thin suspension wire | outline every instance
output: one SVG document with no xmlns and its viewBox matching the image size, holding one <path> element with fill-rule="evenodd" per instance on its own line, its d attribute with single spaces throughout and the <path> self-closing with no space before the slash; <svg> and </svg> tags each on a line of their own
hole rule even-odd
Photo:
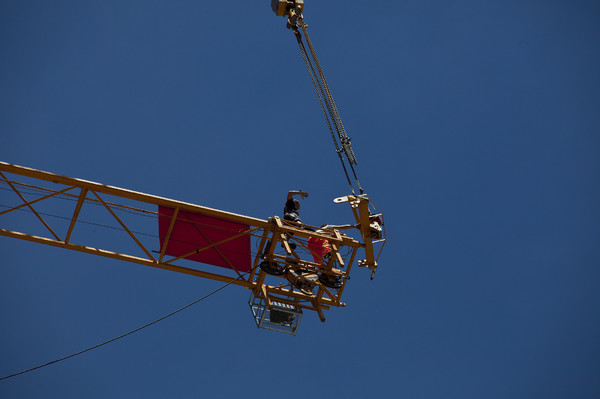
<svg viewBox="0 0 600 399">
<path fill-rule="evenodd" d="M 241 278 L 250 272 L 247 272 L 233 279 L 222 286 L 198 299 L 164 316 L 142 326 L 116 337 L 93 346 L 44 364 L 39 365 L 25 370 L 1 377 L 0 376 L 0 381 L 42 368 L 76 356 L 92 350 L 125 337 L 168 318 L 185 309 L 190 307 L 223 289 Z"/>
</svg>

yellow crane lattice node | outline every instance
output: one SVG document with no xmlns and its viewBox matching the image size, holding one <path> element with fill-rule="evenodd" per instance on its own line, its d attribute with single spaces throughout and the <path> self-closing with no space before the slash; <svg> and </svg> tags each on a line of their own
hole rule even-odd
<svg viewBox="0 0 600 399">
<path fill-rule="evenodd" d="M 365 195 L 336 198 L 335 203 L 349 202 L 353 212 L 360 238 L 356 239 L 334 228 L 320 229 L 274 217 L 264 220 L 129 190 L 0 162 L 0 181 L 9 202 L 0 209 L 0 235 L 87 253 L 239 285 L 251 290 L 249 303 L 258 326 L 295 334 L 304 310 L 314 310 L 324 322 L 324 310 L 345 305 L 341 297 L 358 250 L 364 248 L 365 258 L 357 263 L 374 271 L 377 265 L 373 244 L 385 242 L 380 226 L 369 211 L 369 200 Z M 95 234 L 93 243 L 82 242 L 90 237 L 80 233 L 90 226 L 108 227 L 102 236 Z M 321 250 L 326 245 L 327 253 Z"/>
</svg>

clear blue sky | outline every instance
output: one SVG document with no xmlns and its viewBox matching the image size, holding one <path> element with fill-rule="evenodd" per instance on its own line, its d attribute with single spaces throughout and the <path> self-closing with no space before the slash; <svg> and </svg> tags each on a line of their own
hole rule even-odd
<svg viewBox="0 0 600 399">
<path fill-rule="evenodd" d="M 257 329 L 247 307 L 248 291 L 232 286 L 183 313 L 122 340 L 52 366 L 0 382 L 0 398 L 211 398 L 327 396 L 333 398 L 600 398 L 600 160 L 600 6 L 595 1 L 377 1 L 305 0 L 305 18 L 359 162 L 358 173 L 366 191 L 385 213 L 388 239 L 375 280 L 357 268 L 344 294 L 348 307 L 330 310 L 323 325 L 314 314 L 306 314 L 296 337 Z M 312 195 L 303 202 L 303 219 L 311 224 L 348 222 L 352 213 L 330 201 L 348 190 L 295 40 L 282 19 L 271 13 L 269 1 L 92 1 L 5 1 L 0 4 L 0 160 L 260 218 L 280 214 L 287 189 L 303 189 Z M 0 237 L 0 376 L 59 358 L 131 330 L 188 303 L 219 286 L 216 282 Z"/>
</svg>

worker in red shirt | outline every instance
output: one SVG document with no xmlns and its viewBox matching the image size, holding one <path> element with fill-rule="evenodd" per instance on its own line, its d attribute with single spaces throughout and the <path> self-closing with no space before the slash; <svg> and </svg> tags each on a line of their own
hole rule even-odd
<svg viewBox="0 0 600 399">
<path fill-rule="evenodd" d="M 327 264 L 332 250 L 331 245 L 328 240 L 320 238 L 314 237 L 310 237 L 308 241 L 307 247 L 313 256 L 315 263 L 319 263 L 323 265 Z M 330 225 L 324 224 L 315 232 L 319 233 L 330 234 L 334 229 L 339 230 L 357 227 L 356 225 Z"/>
</svg>

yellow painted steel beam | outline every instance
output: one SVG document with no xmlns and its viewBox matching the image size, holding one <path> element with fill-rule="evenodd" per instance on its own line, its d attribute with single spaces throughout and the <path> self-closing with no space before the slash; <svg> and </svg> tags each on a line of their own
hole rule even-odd
<svg viewBox="0 0 600 399">
<path fill-rule="evenodd" d="M 82 187 L 81 191 L 75 210 L 68 229 L 64 243 L 68 243 L 78 217 L 86 197 L 88 190 Z"/>
<path fill-rule="evenodd" d="M 203 213 L 212 216 L 223 218 L 241 223 L 262 227 L 268 227 L 268 221 L 201 206 L 134 191 L 102 184 L 75 178 L 68 177 L 48 172 L 2 162 L 0 162 L 0 170 L 2 171 L 64 185 L 84 188 L 102 193 L 155 205 L 160 205 L 172 208 L 180 207 L 183 210 Z"/>
<path fill-rule="evenodd" d="M 67 185 L 73 187 L 78 187 L 101 193 L 154 205 L 180 209 L 192 212 L 197 212 L 216 217 L 240 223 L 267 229 L 271 228 L 269 221 L 224 211 L 184 202 L 107 185 L 65 176 L 21 166 L 11 164 L 0 161 L 0 170 L 14 174 L 59 184 Z M 283 224 L 278 227 L 279 232 L 298 236 L 303 238 L 316 237 L 339 243 L 340 244 L 353 247 L 363 247 L 362 243 L 348 236 L 343 236 L 340 243 L 338 238 L 306 230 L 299 227 L 290 226 Z"/>
<path fill-rule="evenodd" d="M 103 249 L 63 242 L 64 241 L 55 240 L 43 237 L 21 233 L 4 229 L 0 229 L 0 236 L 10 237 L 48 245 L 77 251 L 138 264 L 167 270 L 225 282 L 230 282 L 233 277 L 220 275 L 189 268 L 152 261 L 148 259 L 130 255 L 115 252 Z M 234 284 L 249 287 L 253 286 L 251 282 L 244 280 L 237 280 L 231 284 Z"/>
<path fill-rule="evenodd" d="M 161 263 L 164 257 L 166 249 L 169 243 L 172 231 L 176 221 L 179 212 L 179 208 L 175 208 L 169 226 L 167 234 L 163 242 L 163 247 L 161 250 L 158 262 Z"/>
<path fill-rule="evenodd" d="M 360 219 L 360 228 L 361 232 L 365 245 L 366 266 L 370 268 L 376 267 L 376 264 L 372 242 L 370 235 L 370 225 L 368 205 L 368 200 L 361 199 L 358 205 L 358 211 Z"/>
<path fill-rule="evenodd" d="M 181 210 L 185 210 L 193 212 L 199 212 L 208 215 L 222 218 L 241 223 L 264 228 L 268 228 L 268 221 L 261 219 L 250 217 L 184 202 L 116 187 L 65 176 L 7 163 L 0 161 L 0 170 L 19 175 L 42 180 L 54 183 L 83 188 L 97 192 L 142 202 L 155 205 L 160 205 L 172 208 L 180 207 Z M 291 232 L 300 236 L 308 238 L 311 234 L 300 228 L 283 225 L 279 228 L 284 232 Z M 343 237 L 344 245 L 353 245 L 361 244 L 349 237 Z M 331 240 L 333 238 L 323 234 L 323 238 Z"/>
</svg>

